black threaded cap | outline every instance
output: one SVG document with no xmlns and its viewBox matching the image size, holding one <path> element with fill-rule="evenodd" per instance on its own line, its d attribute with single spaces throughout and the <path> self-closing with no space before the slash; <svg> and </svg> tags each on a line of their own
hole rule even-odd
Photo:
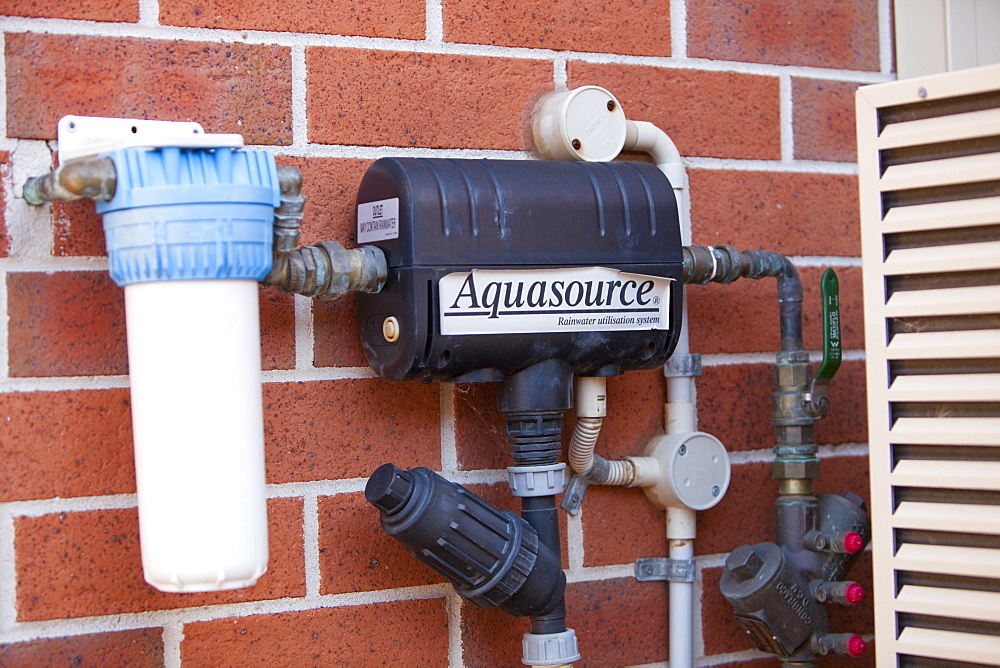
<svg viewBox="0 0 1000 668">
<path fill-rule="evenodd" d="M 412 478 L 408 473 L 398 468 L 394 464 L 388 463 L 379 467 L 370 477 L 365 489 L 365 496 L 367 501 L 375 506 L 383 513 L 389 514 L 406 502 L 412 491 Z"/>
</svg>

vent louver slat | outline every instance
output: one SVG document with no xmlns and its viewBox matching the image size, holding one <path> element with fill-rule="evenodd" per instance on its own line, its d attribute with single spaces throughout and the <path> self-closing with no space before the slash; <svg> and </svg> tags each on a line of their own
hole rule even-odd
<svg viewBox="0 0 1000 668">
<path fill-rule="evenodd" d="M 862 88 L 857 95 L 857 111 L 865 303 L 877 654 L 877 665 L 1000 665 L 1000 65 Z"/>
</svg>

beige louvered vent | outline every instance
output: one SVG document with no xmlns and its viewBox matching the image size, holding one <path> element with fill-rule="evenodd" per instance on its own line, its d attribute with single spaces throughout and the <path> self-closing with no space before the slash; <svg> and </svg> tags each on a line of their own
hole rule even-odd
<svg viewBox="0 0 1000 668">
<path fill-rule="evenodd" d="M 1000 65 L 860 88 L 857 101 L 872 497 L 877 662 L 879 666 L 1000 665 Z"/>
</svg>

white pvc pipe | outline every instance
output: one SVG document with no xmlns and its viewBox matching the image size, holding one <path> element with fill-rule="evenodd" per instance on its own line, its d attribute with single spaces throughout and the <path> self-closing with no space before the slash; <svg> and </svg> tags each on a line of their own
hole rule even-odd
<svg viewBox="0 0 1000 668">
<path fill-rule="evenodd" d="M 210 591 L 250 586 L 266 571 L 268 558 L 257 281 L 248 280 L 200 280 L 139 283 L 125 286 L 125 299 L 142 562 L 146 581 L 164 592 Z"/>
<path fill-rule="evenodd" d="M 679 152 L 674 143 L 664 131 L 649 122 L 627 121 L 625 149 L 648 152 L 660 170 L 666 175 L 674 190 L 677 202 L 679 219 L 684 220 L 683 198 L 687 185 L 686 171 Z M 669 582 L 669 664 L 671 668 L 690 668 L 693 664 L 693 582 Z M 694 381 L 692 376 L 666 376 L 665 428 L 668 434 L 686 433 L 696 431 L 696 414 Z M 667 508 L 667 534 L 670 559 L 687 561 L 694 558 L 694 539 L 696 535 L 696 512 L 686 508 Z M 682 308 L 682 320 L 678 340 L 673 355 L 683 357 L 690 355 L 687 303 L 686 294 Z"/>
</svg>

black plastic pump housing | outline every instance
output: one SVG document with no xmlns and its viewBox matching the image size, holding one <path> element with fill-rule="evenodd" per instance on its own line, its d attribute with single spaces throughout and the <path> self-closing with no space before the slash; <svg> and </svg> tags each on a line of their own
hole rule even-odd
<svg viewBox="0 0 1000 668">
<path fill-rule="evenodd" d="M 661 366 L 673 351 L 680 328 L 682 300 L 682 249 L 677 207 L 671 184 L 655 166 L 645 163 L 597 163 L 549 161 L 382 158 L 369 167 L 358 188 L 358 243 L 373 244 L 385 253 L 388 269 L 387 285 L 377 294 L 360 294 L 357 299 L 363 349 L 372 368 L 383 378 L 493 382 L 546 360 L 567 362 L 575 375 L 614 375 L 625 370 Z M 572 269 L 613 271 L 592 280 Z M 522 326 L 533 318 L 549 317 L 554 326 Z M 662 294 L 644 277 L 655 277 L 670 286 Z M 477 326 L 456 332 L 442 323 Z M 621 324 L 631 318 L 638 325 L 626 331 Z M 449 293 L 443 287 L 450 279 L 456 287 Z"/>
<path fill-rule="evenodd" d="M 539 540 L 535 530 L 525 521 L 510 511 L 497 509 L 470 491 L 423 467 L 403 471 L 391 463 L 380 466 L 370 477 L 365 490 L 366 499 L 380 510 L 382 528 L 412 551 L 415 557 L 449 579 L 458 593 L 480 607 L 499 607 L 513 616 L 528 616 L 544 614 L 562 601 L 566 581 L 558 556 Z"/>
</svg>

